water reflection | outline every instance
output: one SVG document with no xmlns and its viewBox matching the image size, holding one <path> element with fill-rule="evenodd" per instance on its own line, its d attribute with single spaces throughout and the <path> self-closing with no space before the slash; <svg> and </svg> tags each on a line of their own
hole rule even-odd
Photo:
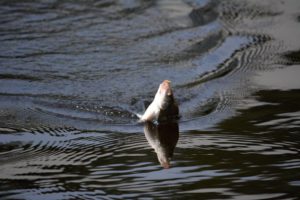
<svg viewBox="0 0 300 200">
<path fill-rule="evenodd" d="M 155 151 L 157 155 L 157 157 L 162 167 L 166 168 L 164 169 L 170 168 L 170 161 L 173 155 L 174 150 L 176 145 L 179 138 L 179 127 L 177 122 L 172 122 L 159 124 L 155 124 L 148 122 L 144 124 L 144 132 L 147 140 L 150 145 Z"/>
</svg>

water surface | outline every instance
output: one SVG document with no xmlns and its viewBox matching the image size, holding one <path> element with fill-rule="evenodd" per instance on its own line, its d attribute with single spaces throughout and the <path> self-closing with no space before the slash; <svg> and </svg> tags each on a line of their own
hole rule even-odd
<svg viewBox="0 0 300 200">
<path fill-rule="evenodd" d="M 233 0 L 226 1 L 210 0 L 150 0 L 60 1 L 56 0 L 34 1 L 8 1 L 2 0 L 0 7 L 0 199 L 9 199 L 185 199 L 298 199 L 300 195 L 300 161 L 299 157 L 300 141 L 300 82 L 298 77 L 300 73 L 300 3 L 296 0 L 279 1 Z M 160 82 L 166 79 L 171 80 L 175 96 L 179 104 L 181 118 L 177 124 L 156 126 L 139 124 L 135 113 L 142 113 L 153 97 Z"/>
</svg>

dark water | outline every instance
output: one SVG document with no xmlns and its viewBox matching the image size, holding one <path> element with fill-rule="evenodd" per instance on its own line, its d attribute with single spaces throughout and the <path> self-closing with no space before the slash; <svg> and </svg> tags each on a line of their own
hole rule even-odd
<svg viewBox="0 0 300 200">
<path fill-rule="evenodd" d="M 67 0 L 21 1 L 1 0 L 0 5 L 0 199 L 153 199 L 300 199 L 300 47 L 300 2 L 296 0 L 247 0 L 210 1 L 206 0 L 127 0 L 77 1 Z M 170 79 L 180 107 L 181 118 L 178 123 L 158 126 L 137 123 L 136 113 L 143 113 L 145 107 L 152 99 L 160 82 L 165 79 Z"/>
</svg>

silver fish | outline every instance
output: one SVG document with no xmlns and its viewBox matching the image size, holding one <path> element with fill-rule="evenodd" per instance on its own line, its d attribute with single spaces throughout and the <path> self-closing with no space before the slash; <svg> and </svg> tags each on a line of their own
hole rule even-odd
<svg viewBox="0 0 300 200">
<path fill-rule="evenodd" d="M 149 122 L 158 121 L 156 122 L 168 121 L 173 120 L 178 118 L 179 111 L 178 106 L 174 98 L 172 89 L 171 88 L 171 82 L 168 80 L 164 80 L 160 85 L 154 99 L 140 119 L 142 122 L 151 121 Z"/>
</svg>

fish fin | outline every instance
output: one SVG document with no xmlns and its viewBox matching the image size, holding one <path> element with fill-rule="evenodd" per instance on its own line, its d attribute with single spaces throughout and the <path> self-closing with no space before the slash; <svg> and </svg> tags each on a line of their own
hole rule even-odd
<svg viewBox="0 0 300 200">
<path fill-rule="evenodd" d="M 141 119 L 143 115 L 139 114 L 140 113 L 135 113 L 136 116 L 141 120 Z"/>
<path fill-rule="evenodd" d="M 146 122 L 145 121 L 142 117 L 144 116 L 138 113 L 135 113 L 138 118 L 139 118 L 137 122 L 140 123 Z"/>
</svg>

